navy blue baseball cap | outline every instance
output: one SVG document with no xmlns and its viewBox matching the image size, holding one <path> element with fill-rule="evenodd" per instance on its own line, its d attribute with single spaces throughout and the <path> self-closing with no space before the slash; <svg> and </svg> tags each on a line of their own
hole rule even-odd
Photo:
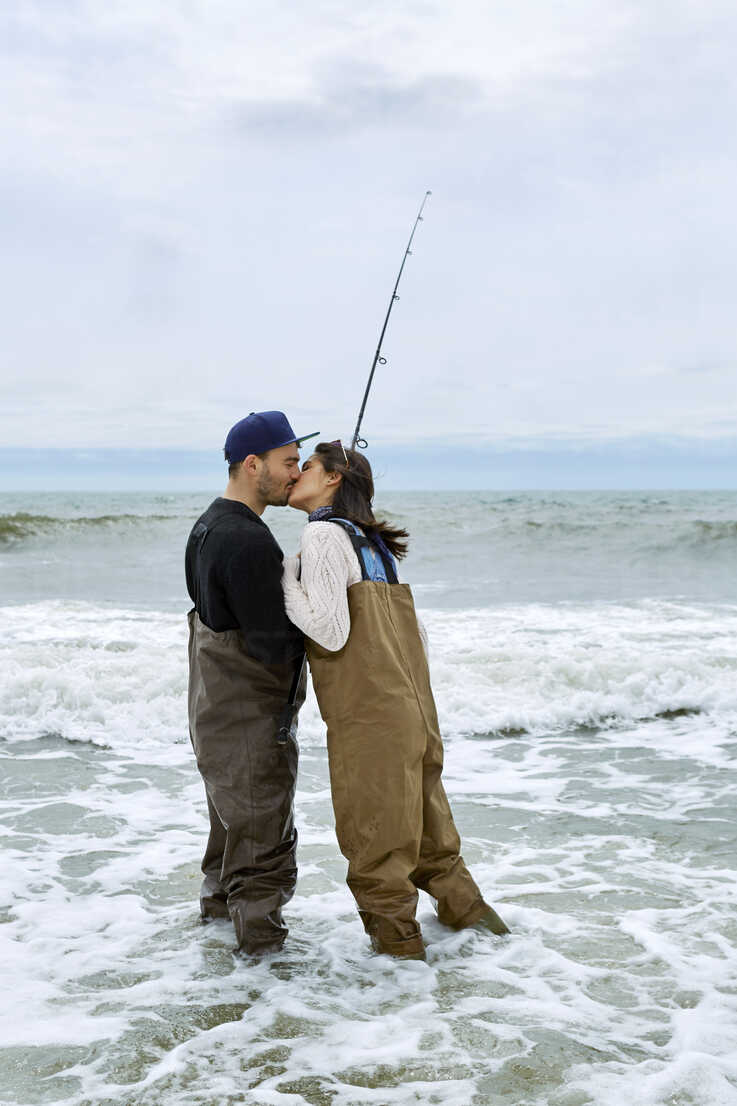
<svg viewBox="0 0 737 1106">
<path fill-rule="evenodd" d="M 318 435 L 319 431 L 298 437 L 294 432 L 283 412 L 279 411 L 266 411 L 262 412 L 252 412 L 233 426 L 228 433 L 224 447 L 225 460 L 229 463 L 237 463 L 243 461 L 249 454 L 260 454 L 293 443 L 300 445 L 304 441 Z"/>
</svg>

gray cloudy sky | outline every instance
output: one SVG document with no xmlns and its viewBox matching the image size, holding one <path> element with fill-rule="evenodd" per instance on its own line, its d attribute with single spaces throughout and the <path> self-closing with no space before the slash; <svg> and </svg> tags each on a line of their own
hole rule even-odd
<svg viewBox="0 0 737 1106">
<path fill-rule="evenodd" d="M 284 407 L 298 430 L 349 436 L 402 248 L 425 188 L 434 190 L 384 346 L 389 362 L 377 380 L 364 427 L 370 441 L 461 439 L 527 444 L 658 438 L 724 440 L 737 436 L 737 264 L 734 58 L 737 20 L 733 0 L 519 0 L 515 3 L 358 0 L 7 0 L 0 13 L 4 169 L 0 183 L 3 402 L 0 411 L 0 439 L 5 446 L 220 448 L 228 424 L 254 408 Z"/>
</svg>

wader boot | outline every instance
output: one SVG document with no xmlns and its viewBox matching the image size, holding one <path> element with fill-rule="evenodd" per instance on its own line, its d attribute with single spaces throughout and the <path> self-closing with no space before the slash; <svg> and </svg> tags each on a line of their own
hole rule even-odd
<svg viewBox="0 0 737 1106">
<path fill-rule="evenodd" d="M 351 626 L 348 642 L 339 652 L 329 652 L 310 640 L 306 646 L 321 715 L 326 724 L 331 787 L 339 846 L 349 863 L 347 881 L 375 950 L 400 957 L 423 957 L 425 948 L 415 914 L 420 888 L 437 900 L 439 921 L 455 928 L 476 923 L 489 909 L 460 855 L 460 841 L 441 780 L 443 750 L 425 655 L 409 585 L 365 578 L 347 589 Z M 365 557 L 358 558 L 366 578 Z"/>
<path fill-rule="evenodd" d="M 265 665 L 246 655 L 239 630 L 215 632 L 206 627 L 194 610 L 189 612 L 189 714 L 191 739 L 206 792 L 211 829 L 202 865 L 204 877 L 199 900 L 203 919 L 230 916 L 234 924 L 238 948 L 249 955 L 280 949 L 288 932 L 281 915 L 281 907 L 292 897 L 296 881 L 296 834 L 293 811 L 298 756 L 297 741 L 291 733 L 283 744 L 276 742 L 279 720 L 289 696 L 294 672 L 293 665 Z M 304 699 L 304 680 L 297 695 L 297 707 Z"/>
</svg>

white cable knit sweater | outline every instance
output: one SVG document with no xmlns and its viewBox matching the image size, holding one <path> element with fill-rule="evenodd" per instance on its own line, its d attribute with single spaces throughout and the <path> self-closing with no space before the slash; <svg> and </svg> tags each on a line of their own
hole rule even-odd
<svg viewBox="0 0 737 1106">
<path fill-rule="evenodd" d="M 287 615 L 294 624 L 319 645 L 330 651 L 338 651 L 346 644 L 350 630 L 350 618 L 347 593 L 347 587 L 362 580 L 362 573 L 351 540 L 342 527 L 333 523 L 319 521 L 308 524 L 302 532 L 300 556 L 285 557 L 282 581 Z M 424 627 L 418 618 L 418 626 L 426 656 L 428 652 L 427 636 Z"/>
</svg>

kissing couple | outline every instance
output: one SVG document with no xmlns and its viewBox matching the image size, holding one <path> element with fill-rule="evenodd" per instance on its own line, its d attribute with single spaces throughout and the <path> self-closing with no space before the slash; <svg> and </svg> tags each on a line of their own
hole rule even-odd
<svg viewBox="0 0 737 1106">
<path fill-rule="evenodd" d="M 288 933 L 281 910 L 293 895 L 297 878 L 294 802 L 298 756 L 295 718 L 305 694 L 305 653 L 322 719 L 326 724 L 330 780 L 338 844 L 348 863 L 347 881 L 374 951 L 402 959 L 425 959 L 425 946 L 416 915 L 419 889 L 434 899 L 439 922 L 455 931 L 473 926 L 501 936 L 510 930 L 484 898 L 460 855 L 461 843 L 442 782 L 443 749 L 429 676 L 427 636 L 415 612 L 411 589 L 399 578 L 398 563 L 407 552 L 409 533 L 373 515 L 373 473 L 366 456 L 338 441 L 320 442 L 300 465 L 300 446 L 318 433 L 297 437 L 282 411 L 250 413 L 231 428 L 225 441 L 228 485 L 194 524 L 186 548 L 186 579 L 193 606 L 189 613 L 189 718 L 191 739 L 206 793 L 211 828 L 202 864 L 201 919 L 231 918 L 241 954 L 259 956 L 280 950 Z M 297 556 L 285 557 L 261 516 L 268 505 L 292 507 L 308 514 Z"/>
</svg>

